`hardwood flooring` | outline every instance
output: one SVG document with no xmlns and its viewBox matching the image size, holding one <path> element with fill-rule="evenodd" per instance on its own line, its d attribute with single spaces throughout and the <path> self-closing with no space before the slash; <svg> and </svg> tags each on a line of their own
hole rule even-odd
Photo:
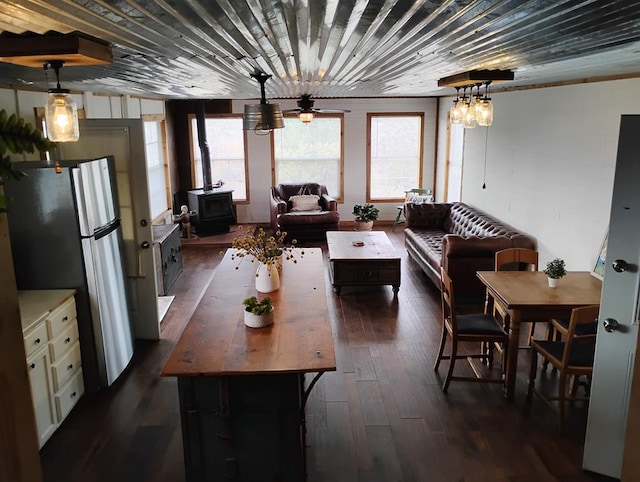
<svg viewBox="0 0 640 482">
<path fill-rule="evenodd" d="M 440 293 L 407 256 L 401 230 L 393 234 L 388 226 L 386 231 L 402 257 L 402 282 L 398 298 L 394 298 L 391 287 L 344 287 L 340 296 L 332 293 L 327 265 L 325 271 L 338 369 L 321 377 L 307 403 L 307 466 L 309 482 L 544 481 L 604 481 L 609 479 L 582 471 L 581 462 L 587 410 L 579 403 L 569 410 L 566 436 L 559 436 L 556 413 L 535 398 L 531 406 L 524 404 L 529 353 L 521 349 L 515 402 L 505 401 L 498 385 L 452 382 L 446 395 L 441 390 L 442 377 L 448 365 L 444 361 L 438 374 L 432 369 L 440 334 Z M 181 482 L 185 481 L 176 379 L 159 377 L 161 368 L 215 272 L 220 256 L 220 247 L 191 246 L 183 249 L 184 271 L 170 292 L 175 298 L 162 324 L 162 341 L 138 343 L 132 364 L 111 388 L 84 397 L 40 453 L 46 482 Z M 541 377 L 553 385 L 556 377 L 550 371 Z M 326 249 L 326 243 L 309 243 Z"/>
</svg>

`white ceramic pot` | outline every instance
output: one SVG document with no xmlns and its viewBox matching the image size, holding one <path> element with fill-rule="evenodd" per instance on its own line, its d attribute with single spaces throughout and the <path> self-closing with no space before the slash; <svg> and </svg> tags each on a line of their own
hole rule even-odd
<svg viewBox="0 0 640 482">
<path fill-rule="evenodd" d="M 268 326 L 274 324 L 273 306 L 271 311 L 265 314 L 259 315 L 254 314 L 248 311 L 244 310 L 244 322 L 246 326 L 253 328 L 260 328 Z"/>
<path fill-rule="evenodd" d="M 278 270 L 275 263 L 267 264 L 260 263 L 256 273 L 255 286 L 256 290 L 262 293 L 270 293 L 279 289 L 280 285 L 280 279 Z"/>
<path fill-rule="evenodd" d="M 552 278 L 548 277 L 548 283 L 549 287 L 554 288 L 556 288 L 558 284 L 558 279 L 556 278 Z"/>
<path fill-rule="evenodd" d="M 354 230 L 359 231 L 371 231 L 373 226 L 374 221 L 365 221 L 367 222 L 355 220 L 354 223 Z"/>
</svg>

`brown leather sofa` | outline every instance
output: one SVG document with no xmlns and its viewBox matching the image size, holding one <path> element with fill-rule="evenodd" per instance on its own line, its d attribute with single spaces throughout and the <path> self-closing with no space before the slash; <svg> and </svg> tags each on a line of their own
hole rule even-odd
<svg viewBox="0 0 640 482">
<path fill-rule="evenodd" d="M 280 184 L 270 189 L 270 206 L 271 226 L 274 231 L 287 231 L 287 239 L 305 240 L 322 239 L 326 236 L 326 231 L 333 230 L 339 230 L 339 214 L 337 201 L 328 195 L 326 186 L 315 183 L 308 183 L 304 184 Z M 313 211 L 292 211 L 293 205 L 290 197 L 302 195 L 317 195 L 320 209 Z"/>
<path fill-rule="evenodd" d="M 485 288 L 477 278 L 476 272 L 480 270 L 494 270 L 494 253 L 505 248 L 518 247 L 535 249 L 535 243 L 532 238 L 474 208 L 463 203 L 436 203 L 414 204 L 406 203 L 405 208 L 405 245 L 409 254 L 436 285 L 440 288 L 440 266 L 444 267 L 454 283 L 457 303 L 481 303 L 485 296 Z"/>
</svg>

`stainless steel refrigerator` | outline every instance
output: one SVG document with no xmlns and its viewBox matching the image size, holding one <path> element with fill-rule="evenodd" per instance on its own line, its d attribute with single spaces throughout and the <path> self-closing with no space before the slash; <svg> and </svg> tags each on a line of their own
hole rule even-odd
<svg viewBox="0 0 640 482">
<path fill-rule="evenodd" d="M 17 285 L 20 290 L 75 288 L 77 313 L 85 386 L 88 392 L 111 385 L 125 369 L 133 355 L 133 339 L 126 294 L 121 248 L 122 237 L 117 200 L 113 156 L 99 159 L 78 161 L 60 161 L 59 173 L 49 162 L 31 162 L 17 163 L 15 167 L 28 175 L 21 180 L 5 182 L 5 193 L 13 199 L 8 212 L 9 227 Z"/>
</svg>

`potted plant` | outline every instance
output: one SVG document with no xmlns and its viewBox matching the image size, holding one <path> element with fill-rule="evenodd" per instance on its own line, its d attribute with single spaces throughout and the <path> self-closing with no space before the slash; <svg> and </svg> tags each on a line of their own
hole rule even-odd
<svg viewBox="0 0 640 482">
<path fill-rule="evenodd" d="M 274 308 L 270 298 L 266 297 L 260 301 L 254 296 L 244 299 L 242 303 L 245 307 L 244 312 L 244 322 L 246 326 L 253 328 L 259 328 L 268 326 L 273 324 L 273 312 Z"/>
<path fill-rule="evenodd" d="M 23 119 L 18 117 L 14 114 L 9 115 L 4 108 L 0 112 L 0 185 L 2 185 L 3 181 L 10 178 L 17 179 L 24 177 L 25 173 L 14 169 L 10 156 L 11 153 L 15 154 L 32 153 L 36 150 L 43 152 L 51 150 L 56 144 L 43 137 L 41 132 Z M 8 211 L 9 199 L 0 192 L 0 213 Z"/>
<path fill-rule="evenodd" d="M 548 279 L 549 286 L 553 288 L 557 287 L 557 280 L 562 277 L 566 275 L 566 271 L 564 259 L 556 258 L 547 263 L 545 269 L 542 271 L 547 275 Z"/>
<path fill-rule="evenodd" d="M 379 209 L 374 206 L 375 205 L 368 203 L 362 204 L 364 205 L 358 204 L 354 205 L 353 214 L 356 216 L 354 224 L 354 229 L 358 231 L 369 231 L 372 229 L 374 220 L 377 220 L 379 213 Z"/>
</svg>

